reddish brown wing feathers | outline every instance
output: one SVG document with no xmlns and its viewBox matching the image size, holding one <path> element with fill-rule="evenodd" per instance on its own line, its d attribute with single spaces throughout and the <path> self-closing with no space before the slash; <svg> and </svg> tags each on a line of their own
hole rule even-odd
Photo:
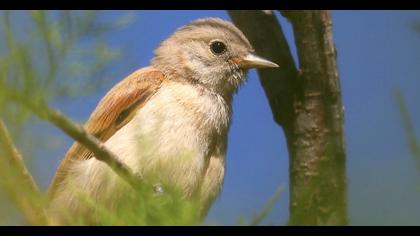
<svg viewBox="0 0 420 236">
<path fill-rule="evenodd" d="M 107 140 L 118 130 L 130 121 L 133 117 L 136 111 L 142 107 L 152 95 L 156 93 L 164 79 L 164 74 L 150 67 L 146 67 L 134 72 L 112 88 L 104 97 L 100 102 L 84 126 L 87 132 L 91 133 L 104 143 Z M 68 151 L 60 165 L 49 189 L 49 197 L 52 197 L 56 189 L 62 182 L 65 179 L 69 165 L 72 160 L 80 160 L 92 158 L 92 153 L 76 141 Z"/>
<path fill-rule="evenodd" d="M 102 141 L 106 141 L 110 137 L 120 128 L 130 121 L 136 110 L 144 105 L 147 100 L 156 92 L 164 78 L 164 74 L 150 67 L 136 71 L 111 89 L 100 102 L 85 125 L 86 130 L 94 135 Z"/>
</svg>

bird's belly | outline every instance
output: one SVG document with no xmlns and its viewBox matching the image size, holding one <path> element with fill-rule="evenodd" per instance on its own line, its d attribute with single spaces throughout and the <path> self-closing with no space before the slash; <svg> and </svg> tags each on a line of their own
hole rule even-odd
<svg viewBox="0 0 420 236">
<path fill-rule="evenodd" d="M 197 192 L 204 177 L 206 168 L 213 151 L 210 147 L 212 135 L 204 129 L 198 129 L 192 117 L 181 114 L 182 110 L 177 104 L 160 99 L 162 104 L 147 105 L 138 111 L 134 118 L 111 137 L 105 144 L 114 153 L 135 172 L 144 177 L 148 182 L 153 184 L 157 183 L 167 186 L 175 187 L 183 192 L 186 197 L 190 197 Z M 86 172 L 81 176 L 86 176 L 83 182 L 87 183 L 91 182 L 93 186 L 87 187 L 88 191 L 115 193 L 122 183 L 120 178 L 108 167 L 94 158 L 83 163 L 79 170 Z M 98 190 L 97 183 L 104 183 L 101 190 Z"/>
<path fill-rule="evenodd" d="M 165 113 L 147 112 L 147 106 L 129 123 L 125 126 L 115 135 L 109 140 L 105 144 L 120 157 L 129 166 L 137 173 L 139 173 L 151 182 L 161 183 L 167 185 L 178 187 L 188 196 L 192 194 L 197 188 L 202 177 L 208 152 L 208 146 L 205 135 L 202 135 L 187 118 L 179 117 L 166 117 Z"/>
<path fill-rule="evenodd" d="M 182 192 L 185 197 L 191 197 L 198 193 L 201 201 L 207 205 L 218 193 L 223 182 L 226 135 L 221 137 L 217 130 L 212 122 L 204 123 L 197 122 L 196 112 L 192 110 L 186 110 L 183 105 L 175 101 L 174 96 L 160 95 L 158 94 L 136 113 L 132 120 L 115 133 L 105 144 L 114 153 L 128 166 L 135 172 L 141 175 L 148 183 L 174 187 Z M 131 191 L 129 186 L 105 164 L 92 158 L 73 165 L 72 173 L 70 178 L 75 184 L 76 190 L 84 193 L 98 201 L 117 203 L 123 201 L 127 191 Z M 61 199 L 56 202 L 63 202 L 67 205 L 78 204 L 73 192 L 67 188 L 68 192 L 62 192 Z M 201 121 L 209 118 L 202 117 Z M 217 117 L 213 120 L 222 120 Z"/>
</svg>

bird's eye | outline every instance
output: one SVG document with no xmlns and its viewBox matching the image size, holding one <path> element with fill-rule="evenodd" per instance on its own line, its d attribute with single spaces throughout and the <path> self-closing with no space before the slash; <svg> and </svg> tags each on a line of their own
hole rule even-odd
<svg viewBox="0 0 420 236">
<path fill-rule="evenodd" d="M 223 43 L 219 41 L 215 41 L 211 43 L 210 46 L 211 51 L 216 55 L 219 55 L 225 52 L 226 50 L 226 45 Z"/>
</svg>

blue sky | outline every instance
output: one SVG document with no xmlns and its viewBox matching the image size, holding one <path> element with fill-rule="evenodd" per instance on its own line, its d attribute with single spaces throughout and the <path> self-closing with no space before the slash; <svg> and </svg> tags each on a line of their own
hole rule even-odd
<svg viewBox="0 0 420 236">
<path fill-rule="evenodd" d="M 417 104 L 420 81 L 420 33 L 413 30 L 412 25 L 415 20 L 420 21 L 420 11 L 333 11 L 334 37 L 338 52 L 338 62 L 345 108 L 345 126 L 347 150 L 348 202 L 350 224 L 420 224 L 420 171 L 416 166 L 407 146 L 396 104 L 392 95 L 395 88 L 399 88 L 405 97 L 414 122 L 420 120 L 420 110 Z M 285 224 L 288 218 L 288 156 L 282 129 L 274 123 L 268 103 L 259 81 L 255 70 L 250 70 L 248 83 L 244 85 L 234 99 L 233 120 L 229 135 L 226 176 L 223 191 L 211 210 L 206 221 L 207 224 L 236 224 L 241 217 L 248 220 L 262 207 L 279 186 L 283 186 L 285 190 L 264 224 Z M 86 98 L 60 102 L 53 105 L 75 120 L 85 121 L 99 100 L 111 86 L 138 68 L 147 66 L 153 55 L 153 49 L 176 29 L 192 20 L 203 17 L 217 17 L 229 19 L 226 11 L 132 11 L 136 19 L 127 27 L 117 31 L 111 36 L 105 39 L 111 46 L 121 47 L 126 55 L 118 63 L 124 65 L 124 69 L 115 76 L 112 83 L 105 86 L 96 93 Z M 72 141 L 57 130 L 45 124 L 40 127 L 46 129 L 53 134 L 59 135 L 60 147 L 47 152 L 38 152 L 34 170 L 36 179 L 40 181 L 43 188 L 47 187 L 62 157 Z M 294 53 L 293 35 L 289 23 L 279 16 L 283 28 Z M 112 19 L 124 13 L 120 11 L 106 11 L 103 16 L 106 20 Z M 415 124 L 416 131 L 419 135 L 419 125 Z"/>
</svg>

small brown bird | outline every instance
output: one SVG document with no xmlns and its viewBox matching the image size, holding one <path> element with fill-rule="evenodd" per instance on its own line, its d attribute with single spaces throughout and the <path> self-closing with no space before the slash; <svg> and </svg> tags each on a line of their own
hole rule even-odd
<svg viewBox="0 0 420 236">
<path fill-rule="evenodd" d="M 150 182 L 179 188 L 185 198 L 197 197 L 202 205 L 201 210 L 204 216 L 220 191 L 225 173 L 225 159 L 227 144 L 227 134 L 231 121 L 232 99 L 233 95 L 244 81 L 247 70 L 251 68 L 278 67 L 276 64 L 253 54 L 253 48 L 242 32 L 231 23 L 217 18 L 207 18 L 194 21 L 178 29 L 157 48 L 151 66 L 137 70 L 112 88 L 99 103 L 85 125 L 85 129 L 97 137 L 128 166 Z M 105 203 L 111 208 L 124 201 L 125 191 L 128 191 L 127 184 L 105 164 L 95 159 L 91 152 L 77 142 L 71 146 L 60 166 L 49 189 L 50 204 L 49 211 L 57 224 L 65 224 L 65 212 L 77 217 L 88 214 L 79 193 L 85 194 L 98 203 Z"/>
</svg>

